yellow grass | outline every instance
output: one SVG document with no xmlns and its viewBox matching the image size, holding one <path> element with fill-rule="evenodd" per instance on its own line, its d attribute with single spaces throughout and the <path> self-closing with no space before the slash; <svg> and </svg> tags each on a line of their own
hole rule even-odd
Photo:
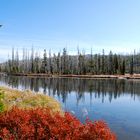
<svg viewBox="0 0 140 140">
<path fill-rule="evenodd" d="M 42 93 L 34 93 L 28 90 L 24 91 L 20 91 L 18 90 L 12 89 L 5 87 L 0 87 L 0 95 L 4 97 L 1 98 L 1 101 L 4 105 L 4 110 L 9 110 L 14 106 L 16 106 L 23 109 L 38 108 L 36 107 L 48 108 L 52 110 L 54 112 L 61 112 L 61 108 L 60 103 L 59 104 L 56 100 L 49 96 L 41 94 Z"/>
</svg>

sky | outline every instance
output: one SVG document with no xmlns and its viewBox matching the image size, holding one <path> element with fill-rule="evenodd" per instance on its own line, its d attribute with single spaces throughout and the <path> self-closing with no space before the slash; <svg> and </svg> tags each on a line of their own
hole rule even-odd
<svg viewBox="0 0 140 140">
<path fill-rule="evenodd" d="M 0 24 L 4 25 L 0 29 L 0 62 L 8 58 L 8 53 L 10 56 L 12 47 L 20 51 L 24 48 L 29 49 L 33 48 L 38 51 L 43 51 L 45 48 L 48 52 L 50 50 L 55 53 L 59 51 L 63 52 L 62 51 L 65 46 L 70 54 L 76 54 L 78 47 L 81 51 L 84 50 L 88 54 L 92 48 L 93 53 L 101 53 L 103 48 L 107 54 L 111 50 L 115 53 L 120 53 L 124 54 L 131 53 L 135 50 L 139 52 L 140 50 L 140 0 L 0 0 Z"/>
</svg>

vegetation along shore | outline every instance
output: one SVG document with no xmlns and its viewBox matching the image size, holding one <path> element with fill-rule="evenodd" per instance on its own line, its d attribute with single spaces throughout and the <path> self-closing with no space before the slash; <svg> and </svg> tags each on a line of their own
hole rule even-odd
<svg viewBox="0 0 140 140">
<path fill-rule="evenodd" d="M 78 119 L 71 114 L 67 112 L 62 111 L 62 110 L 59 103 L 51 97 L 41 94 L 37 93 L 33 93 L 30 91 L 20 91 L 4 87 L 0 87 L 0 138 L 3 139 L 18 139 L 16 140 L 23 139 L 38 139 L 69 140 L 67 139 L 76 140 L 83 140 L 87 139 L 92 140 L 96 139 L 109 140 L 116 140 L 116 138 L 115 134 L 111 132 L 111 131 L 107 125 L 104 121 L 94 121 L 87 120 L 86 123 L 82 124 Z"/>
<path fill-rule="evenodd" d="M 32 77 L 37 78 L 35 77 L 39 78 L 37 77 L 42 78 L 81 78 L 96 79 L 103 79 L 101 78 L 105 79 L 103 78 L 107 79 L 105 78 L 118 79 L 140 79 L 140 74 L 136 74 L 130 75 L 132 74 L 117 75 L 90 75 L 92 74 L 88 75 L 81 75 L 67 74 L 59 75 L 53 74 L 52 76 L 52 74 L 36 73 L 26 73 L 28 74 L 22 73 L 0 73 L 0 75 L 7 76 L 21 76 Z"/>
</svg>

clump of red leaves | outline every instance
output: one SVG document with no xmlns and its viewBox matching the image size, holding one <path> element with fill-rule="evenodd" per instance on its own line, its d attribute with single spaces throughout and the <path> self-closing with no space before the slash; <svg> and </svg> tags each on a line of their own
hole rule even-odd
<svg viewBox="0 0 140 140">
<path fill-rule="evenodd" d="M 15 108 L 13 108 L 13 109 L 7 112 L 0 114 L 0 138 L 8 140 L 14 140 L 12 139 L 23 140 L 27 139 L 30 140 L 114 140 L 116 139 L 115 135 L 114 135 L 103 121 L 96 121 L 94 122 L 88 121 L 84 124 L 83 124 L 77 119 L 69 113 L 66 112 L 63 116 L 58 113 L 52 115 L 51 111 L 47 109 L 45 109 L 39 108 L 30 110 L 26 110 Z"/>
</svg>

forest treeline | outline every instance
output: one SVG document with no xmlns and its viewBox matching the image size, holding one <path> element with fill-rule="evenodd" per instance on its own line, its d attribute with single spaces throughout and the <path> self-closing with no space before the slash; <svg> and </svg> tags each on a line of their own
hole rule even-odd
<svg viewBox="0 0 140 140">
<path fill-rule="evenodd" d="M 20 58 L 18 50 L 16 50 L 12 49 L 12 57 L 8 59 L 5 63 L 0 64 L 0 71 L 12 74 L 13 73 L 25 73 L 23 74 L 30 73 L 35 73 L 56 74 L 74 74 L 78 75 L 93 74 L 98 74 L 96 75 L 105 74 L 110 74 L 108 75 L 115 74 L 123 74 L 127 73 L 131 74 L 136 73 L 140 73 L 140 54 L 134 52 L 133 54 L 125 55 L 118 54 L 114 53 L 111 50 L 109 54 L 105 54 L 105 53 L 104 49 L 101 54 L 93 54 L 91 49 L 91 54 L 86 54 L 83 52 L 81 53 L 78 49 L 77 55 L 69 55 L 66 48 L 64 48 L 62 53 L 58 52 L 56 55 L 56 53 L 52 54 L 51 51 L 48 52 L 44 49 L 43 55 L 41 57 L 38 51 L 34 51 L 33 47 L 30 53 L 27 49 L 23 49 L 22 59 L 20 54 Z"/>
</svg>

